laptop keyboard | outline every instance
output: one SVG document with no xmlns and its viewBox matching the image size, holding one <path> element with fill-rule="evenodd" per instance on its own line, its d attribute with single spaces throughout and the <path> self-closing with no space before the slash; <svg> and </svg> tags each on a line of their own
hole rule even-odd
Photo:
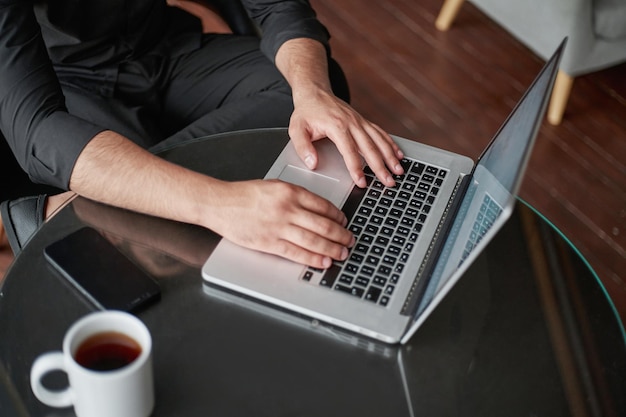
<svg viewBox="0 0 626 417">
<path fill-rule="evenodd" d="M 367 166 L 365 171 L 368 187 L 361 189 L 355 186 L 343 209 L 349 221 L 348 228 L 355 235 L 356 243 L 351 249 L 347 260 L 342 262 L 335 261 L 327 271 L 311 268 L 306 269 L 303 279 L 309 281 L 316 274 L 324 274 L 320 281 L 320 285 L 384 306 L 389 304 L 407 262 L 415 248 L 415 244 L 447 174 L 447 170 L 406 158 L 401 161 L 406 174 L 394 176 L 396 187 L 385 187 L 374 175 Z"/>
</svg>

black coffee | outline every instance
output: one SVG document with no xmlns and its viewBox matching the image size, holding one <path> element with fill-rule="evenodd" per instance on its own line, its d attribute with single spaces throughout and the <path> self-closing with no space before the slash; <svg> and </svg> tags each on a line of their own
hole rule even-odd
<svg viewBox="0 0 626 417">
<path fill-rule="evenodd" d="M 109 371 L 121 368 L 133 362 L 141 353 L 141 347 L 135 340 L 124 334 L 117 332 L 104 332 L 90 336 L 80 344 L 74 356 L 77 363 L 86 368 L 97 371 Z"/>
</svg>

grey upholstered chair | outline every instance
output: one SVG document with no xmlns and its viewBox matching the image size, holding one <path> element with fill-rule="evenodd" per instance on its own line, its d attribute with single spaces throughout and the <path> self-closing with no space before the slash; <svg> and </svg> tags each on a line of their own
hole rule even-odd
<svg viewBox="0 0 626 417">
<path fill-rule="evenodd" d="M 469 0 L 487 15 L 543 59 L 547 59 L 565 36 L 569 38 L 555 85 L 548 113 L 549 123 L 557 124 L 561 122 L 574 78 L 578 76 L 606 68 L 626 61 L 626 0 Z M 448 30 L 465 0 L 445 0 L 436 22 L 436 27 L 443 31 Z"/>
</svg>

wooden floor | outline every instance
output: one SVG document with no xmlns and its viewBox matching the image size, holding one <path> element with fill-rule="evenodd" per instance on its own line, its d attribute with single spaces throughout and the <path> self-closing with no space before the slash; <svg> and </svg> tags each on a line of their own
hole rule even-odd
<svg viewBox="0 0 626 417">
<path fill-rule="evenodd" d="M 352 105 L 364 115 L 391 133 L 475 157 L 490 139 L 543 64 L 540 59 L 482 14 L 470 3 L 465 4 L 451 30 L 443 34 L 433 27 L 442 0 L 396 0 L 374 1 L 350 0 L 311 0 L 319 18 L 331 31 L 334 55 L 346 71 L 352 91 Z M 543 124 L 520 196 L 546 215 L 578 247 L 604 283 L 622 316 L 626 319 L 626 64 L 576 79 L 563 123 L 559 126 Z M 0 249 L 0 280 L 10 260 L 6 250 Z"/>
<path fill-rule="evenodd" d="M 351 88 L 353 106 L 390 133 L 465 154 L 476 158 L 542 66 L 544 62 L 470 4 L 465 3 L 449 32 L 438 32 L 433 25 L 443 0 L 389 0 L 372 2 L 359 0 L 311 0 L 319 18 L 331 32 L 333 53 L 346 72 Z M 626 64 L 604 71 L 576 78 L 562 125 L 543 124 L 520 195 L 545 215 L 578 247 L 604 283 L 622 316 L 626 320 Z"/>
</svg>

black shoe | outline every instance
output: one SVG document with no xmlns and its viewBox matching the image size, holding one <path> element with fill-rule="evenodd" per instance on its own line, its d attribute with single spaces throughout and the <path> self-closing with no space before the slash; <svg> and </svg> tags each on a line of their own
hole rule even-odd
<svg viewBox="0 0 626 417">
<path fill-rule="evenodd" d="M 22 249 L 39 227 L 43 224 L 45 211 L 45 204 L 47 195 L 43 195 L 24 197 L 14 200 L 9 200 L 5 201 L 0 204 L 0 212 L 4 228 L 13 253 L 17 256 Z"/>
</svg>

